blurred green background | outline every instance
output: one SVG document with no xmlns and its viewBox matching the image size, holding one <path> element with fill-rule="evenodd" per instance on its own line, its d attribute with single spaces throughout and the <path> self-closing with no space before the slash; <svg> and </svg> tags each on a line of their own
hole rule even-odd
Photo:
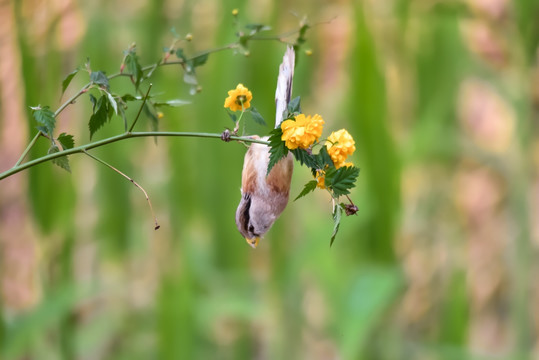
<svg viewBox="0 0 539 360">
<path fill-rule="evenodd" d="M 156 63 L 172 40 L 171 29 L 194 37 L 184 50 L 190 54 L 235 41 L 232 9 L 238 8 L 240 22 L 269 24 L 276 35 L 296 28 L 305 14 L 313 26 L 298 56 L 294 88 L 307 114 L 321 113 L 326 122 L 324 134 L 346 127 L 355 138 L 357 150 L 352 159 L 362 172 L 351 197 L 360 209 L 357 216 L 345 218 L 333 247 L 328 247 L 332 226 L 330 198 L 320 191 L 291 204 L 256 250 L 251 249 L 236 230 L 234 215 L 238 200 L 245 146 L 208 139 L 182 138 L 132 139 L 97 149 L 92 152 L 131 176 L 148 191 L 162 229 L 156 231 L 145 199 L 137 189 L 109 169 L 82 155 L 71 156 L 72 175 L 48 162 L 0 182 L 0 278 L 1 288 L 0 359 L 530 359 L 539 357 L 539 221 L 539 115 L 539 3 L 535 0 L 499 0 L 269 1 L 167 0 L 143 1 L 7 0 L 0 3 L 0 171 L 11 168 L 36 131 L 28 106 L 50 105 L 53 110 L 88 81 L 81 72 L 61 99 L 61 80 L 89 57 L 94 71 L 118 72 L 124 50 L 134 41 L 142 64 Z M 267 119 L 273 119 L 275 83 L 285 45 L 274 40 L 250 43 L 248 57 L 228 51 L 211 54 L 207 63 L 196 71 L 203 91 L 191 97 L 179 66 L 156 69 L 152 91 L 160 100 L 187 99 L 191 105 L 164 110 L 160 130 L 219 132 L 232 125 L 222 106 L 227 92 L 241 82 L 254 93 L 253 103 Z M 57 131 L 73 133 L 78 145 L 89 141 L 87 124 L 91 108 L 87 97 L 82 97 L 57 118 Z M 290 196 L 295 197 L 310 178 L 309 170 L 296 166 Z M 124 131 L 121 120 L 117 117 L 95 135 L 98 140 Z M 130 87 L 126 77 L 111 80 L 112 90 L 119 93 Z M 30 155 L 35 158 L 48 150 L 43 138 Z M 149 119 L 142 118 L 136 129 L 149 129 Z M 253 126 L 249 131 L 264 134 L 270 129 Z"/>
</svg>

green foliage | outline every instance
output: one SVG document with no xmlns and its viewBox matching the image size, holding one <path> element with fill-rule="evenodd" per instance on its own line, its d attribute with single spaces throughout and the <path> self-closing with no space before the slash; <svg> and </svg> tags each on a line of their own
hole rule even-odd
<svg viewBox="0 0 539 360">
<path fill-rule="evenodd" d="M 55 127 L 55 114 L 50 110 L 48 106 L 41 107 L 40 106 L 36 107 L 32 107 L 34 119 L 43 126 L 38 127 L 39 130 L 50 138 L 52 138 L 53 131 Z"/>
<path fill-rule="evenodd" d="M 354 166 L 346 167 L 348 166 L 344 166 L 338 169 L 332 167 L 328 168 L 325 173 L 325 185 L 333 194 L 336 198 L 340 196 L 349 194 L 351 188 L 355 187 L 355 182 L 359 174 L 360 169 Z"/>
<path fill-rule="evenodd" d="M 108 91 L 109 91 L 110 87 L 108 78 L 103 71 L 95 71 L 90 73 L 90 81 L 94 84 L 95 84 Z"/>
<path fill-rule="evenodd" d="M 80 68 L 77 68 L 66 76 L 62 82 L 62 96 L 65 92 L 65 91 L 75 76 L 80 70 Z"/>
<path fill-rule="evenodd" d="M 281 139 L 282 135 L 282 129 L 279 127 L 271 131 L 269 139 L 270 147 L 270 157 L 268 165 L 267 174 L 269 174 L 274 165 L 278 162 L 288 154 L 288 149 L 285 144 Z"/>
<path fill-rule="evenodd" d="M 188 101 L 179 99 L 175 99 L 166 101 L 163 102 L 153 101 L 152 104 L 155 108 L 162 107 L 178 107 L 190 104 L 192 102 Z"/>
<path fill-rule="evenodd" d="M 65 132 L 59 135 L 57 139 L 58 141 L 61 145 L 64 151 L 65 150 L 70 149 L 74 147 L 74 142 L 73 135 L 66 134 Z"/>
<path fill-rule="evenodd" d="M 340 224 L 342 216 L 343 209 L 342 205 L 336 202 L 334 204 L 332 215 L 334 223 L 334 225 L 333 230 L 330 242 L 330 248 L 335 240 L 335 239 L 340 227 Z"/>
<path fill-rule="evenodd" d="M 141 81 L 143 77 L 143 72 L 136 53 L 135 47 L 133 45 L 127 52 L 125 56 L 125 60 L 124 60 L 127 70 L 131 75 L 133 81 L 135 85 L 135 89 L 138 89 Z"/>
<path fill-rule="evenodd" d="M 300 96 L 294 97 L 296 98 L 291 99 L 287 107 L 288 111 L 290 115 L 287 117 L 290 117 L 294 115 L 299 114 L 302 112 L 301 109 L 300 100 L 301 102 Z"/>
<path fill-rule="evenodd" d="M 308 182 L 307 182 L 304 187 L 300 194 L 294 199 L 294 201 L 298 200 L 300 198 L 305 196 L 316 189 L 318 183 L 316 180 L 312 180 Z"/>
<path fill-rule="evenodd" d="M 59 157 L 52 160 L 53 164 L 57 165 L 62 168 L 69 172 L 71 172 L 68 159 L 67 156 L 61 156 L 63 157 Z M 57 145 L 53 143 L 52 143 L 48 151 L 48 154 L 52 154 L 56 153 L 60 151 Z"/>
<path fill-rule="evenodd" d="M 109 102 L 111 110 L 112 108 L 117 116 L 118 112 L 118 108 L 117 103 L 113 96 L 108 92 L 106 92 L 107 99 Z"/>
<path fill-rule="evenodd" d="M 207 61 L 209 57 L 209 55 L 208 53 L 204 53 L 194 57 L 191 59 L 187 61 L 187 63 L 191 68 L 195 68 L 199 66 L 204 65 Z"/>
<path fill-rule="evenodd" d="M 248 109 L 251 115 L 253 120 L 258 124 L 261 125 L 266 126 L 266 123 L 263 117 L 262 116 L 255 107 L 252 106 Z"/>
<path fill-rule="evenodd" d="M 90 98 L 94 104 L 94 112 L 90 118 L 89 123 L 90 139 L 92 139 L 93 135 L 106 123 L 109 118 L 109 101 L 107 95 L 102 95 L 96 103 L 94 96 L 91 96 Z"/>
</svg>

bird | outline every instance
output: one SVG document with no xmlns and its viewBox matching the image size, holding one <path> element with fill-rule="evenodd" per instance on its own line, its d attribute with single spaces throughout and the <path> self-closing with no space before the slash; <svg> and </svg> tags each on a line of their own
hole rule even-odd
<svg viewBox="0 0 539 360">
<path fill-rule="evenodd" d="M 245 155 L 242 173 L 241 199 L 236 212 L 236 224 L 239 231 L 251 247 L 256 248 L 261 237 L 268 232 L 285 208 L 288 202 L 293 169 L 293 158 L 290 153 L 273 166 L 272 170 L 267 174 L 270 153 L 268 145 L 252 143 Z M 291 97 L 295 60 L 295 53 L 292 47 L 288 46 L 283 57 L 283 61 L 280 65 L 275 96 L 276 108 L 275 129 L 280 126 Z M 268 136 L 261 139 L 267 140 Z"/>
</svg>

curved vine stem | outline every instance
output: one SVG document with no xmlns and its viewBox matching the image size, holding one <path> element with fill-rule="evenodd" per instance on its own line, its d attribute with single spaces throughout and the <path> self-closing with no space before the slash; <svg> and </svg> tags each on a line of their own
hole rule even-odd
<svg viewBox="0 0 539 360">
<path fill-rule="evenodd" d="M 151 212 L 154 219 L 155 226 L 154 229 L 157 230 L 161 227 L 159 225 L 156 217 L 149 197 L 147 193 L 142 186 L 141 186 L 126 174 L 109 164 L 103 160 L 89 153 L 85 150 L 82 151 L 88 156 L 102 164 L 108 167 L 128 180 L 135 186 L 143 192 L 148 203 Z"/>
<path fill-rule="evenodd" d="M 157 132 L 128 132 L 83 145 L 75 147 L 40 157 L 22 164 L 17 165 L 6 171 L 0 173 L 0 181 L 19 172 L 36 165 L 64 156 L 80 153 L 112 143 L 131 138 L 142 137 L 189 137 L 212 138 L 216 138 L 221 139 L 222 134 L 193 132 Z M 230 136 L 230 140 L 240 141 L 246 143 L 257 143 L 269 145 L 268 141 L 261 140 L 246 136 Z"/>
</svg>

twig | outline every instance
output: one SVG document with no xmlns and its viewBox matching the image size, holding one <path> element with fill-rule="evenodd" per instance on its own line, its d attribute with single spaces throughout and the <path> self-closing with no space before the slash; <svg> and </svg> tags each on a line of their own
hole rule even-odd
<svg viewBox="0 0 539 360">
<path fill-rule="evenodd" d="M 37 133 L 26 148 L 19 159 L 16 163 L 14 167 L 16 167 L 20 165 L 27 155 L 28 153 L 35 144 L 42 133 L 40 132 L 42 131 L 38 131 Z"/>
<path fill-rule="evenodd" d="M 131 133 L 135 125 L 139 118 L 143 108 L 145 105 L 150 91 L 152 87 L 152 83 L 150 83 L 147 91 L 143 99 L 143 101 L 141 105 L 137 114 L 137 115 L 128 131 L 128 133 Z"/>
<path fill-rule="evenodd" d="M 161 227 L 159 225 L 156 217 L 149 197 L 146 191 L 136 182 L 131 178 L 119 170 L 114 167 L 103 160 L 89 153 L 85 150 L 83 150 L 84 153 L 95 160 L 108 167 L 112 170 L 116 172 L 128 180 L 132 183 L 139 189 L 143 192 L 149 205 L 152 215 L 154 219 L 155 226 L 154 229 L 157 230 Z"/>
<path fill-rule="evenodd" d="M 100 147 L 112 143 L 130 138 L 141 137 L 190 137 L 213 138 L 221 139 L 222 134 L 212 133 L 188 132 L 134 132 L 130 133 L 125 133 L 107 138 L 94 142 L 46 155 L 19 165 L 20 166 L 15 166 L 8 170 L 0 173 L 0 180 L 4 179 L 28 168 L 60 157 L 84 152 L 84 151 Z M 249 143 L 258 143 L 266 145 L 270 145 L 268 141 L 247 137 L 235 136 L 231 136 L 230 139 L 237 141 Z"/>
</svg>

